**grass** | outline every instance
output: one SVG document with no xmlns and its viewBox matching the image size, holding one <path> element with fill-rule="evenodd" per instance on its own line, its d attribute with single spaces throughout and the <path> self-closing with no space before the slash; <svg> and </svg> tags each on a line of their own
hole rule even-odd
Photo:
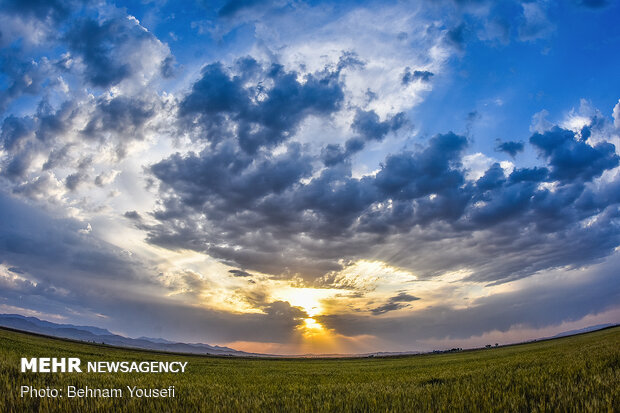
<svg viewBox="0 0 620 413">
<path fill-rule="evenodd" d="M 530 412 L 546 411 L 579 412 L 620 412 L 620 326 L 587 334 L 519 345 L 456 353 L 384 358 L 338 359 L 249 359 L 178 355 L 122 349 L 50 338 L 0 329 L 0 412 L 49 411 L 181 412 L 185 411 L 220 412 L 266 411 L 299 412 L 332 411 L 342 412 L 491 411 Z M 130 361 L 153 360 L 189 361 L 186 374 L 20 373 L 20 357 L 80 357 L 83 366 L 89 361 Z M 124 388 L 124 398 L 20 398 L 20 385 L 65 389 L 69 385 L 96 388 Z M 176 398 L 156 399 L 130 398 L 126 385 L 160 389 L 174 384 L 176 390 Z"/>
</svg>

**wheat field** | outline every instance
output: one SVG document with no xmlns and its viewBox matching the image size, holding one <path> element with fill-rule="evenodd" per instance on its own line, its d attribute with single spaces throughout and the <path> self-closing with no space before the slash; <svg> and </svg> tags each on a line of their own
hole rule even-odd
<svg viewBox="0 0 620 413">
<path fill-rule="evenodd" d="M 257 359 L 180 355 L 114 348 L 101 345 L 74 342 L 0 329 L 0 412 L 93 412 L 104 411 L 127 412 L 336 412 L 495 411 L 528 412 L 556 411 L 569 412 L 620 412 L 620 326 L 591 333 L 557 339 L 496 348 L 453 353 L 379 358 L 331 359 Z M 187 372 L 182 374 L 108 373 L 20 373 L 20 357 L 78 357 L 84 361 L 142 361 L 147 360 L 188 361 Z M 160 388 L 175 387 L 175 398 L 136 398 L 125 391 L 122 398 L 19 397 L 21 385 L 43 388 L 65 389 L 69 386 L 97 388 Z"/>
</svg>

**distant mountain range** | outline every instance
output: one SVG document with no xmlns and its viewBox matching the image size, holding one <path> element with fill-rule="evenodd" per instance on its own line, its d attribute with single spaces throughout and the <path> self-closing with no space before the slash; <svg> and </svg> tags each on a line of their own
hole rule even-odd
<svg viewBox="0 0 620 413">
<path fill-rule="evenodd" d="M 142 337 L 134 339 L 115 334 L 105 329 L 89 326 L 79 326 L 71 324 L 59 324 L 41 320 L 35 317 L 27 317 L 15 314 L 0 314 L 0 326 L 50 336 L 123 347 L 161 351 L 183 353 L 240 356 L 256 356 L 260 354 L 248 353 L 221 346 L 213 346 L 201 343 L 191 344 L 175 342 L 159 338 Z"/>
</svg>

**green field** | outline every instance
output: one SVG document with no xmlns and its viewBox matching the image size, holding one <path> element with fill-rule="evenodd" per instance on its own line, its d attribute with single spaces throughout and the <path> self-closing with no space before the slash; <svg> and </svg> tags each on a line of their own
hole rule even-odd
<svg viewBox="0 0 620 413">
<path fill-rule="evenodd" d="M 383 358 L 336 359 L 251 359 L 187 356 L 128 350 L 49 338 L 0 329 L 0 412 L 45 411 L 125 411 L 129 412 L 230 411 L 357 411 L 407 411 L 584 411 L 607 412 L 620 411 L 620 326 L 587 334 L 514 346 L 446 354 Z M 115 374 L 80 373 L 20 373 L 20 357 L 80 357 L 83 367 L 87 361 L 130 361 L 153 360 L 189 361 L 186 374 L 119 373 Z M 174 384 L 177 397 L 154 399 L 131 398 L 126 390 L 122 398 L 52 398 L 20 397 L 19 390 L 21 385 L 64 389 L 68 386 L 99 388 L 123 388 L 127 385 L 150 388 L 163 388 Z"/>
</svg>

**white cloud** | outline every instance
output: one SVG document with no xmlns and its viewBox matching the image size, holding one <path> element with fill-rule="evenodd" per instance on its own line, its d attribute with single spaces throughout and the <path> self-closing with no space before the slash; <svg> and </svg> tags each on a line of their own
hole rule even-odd
<svg viewBox="0 0 620 413">
<path fill-rule="evenodd" d="M 408 66 L 413 70 L 426 70 L 435 73 L 439 72 L 450 53 L 440 45 L 441 34 L 440 30 L 432 30 L 432 25 L 422 19 L 415 10 L 400 6 L 380 10 L 360 9 L 354 10 L 338 19 L 326 24 L 317 31 L 291 33 L 292 37 L 287 36 L 286 42 L 278 41 L 282 46 L 278 53 L 283 63 L 287 66 L 295 69 L 304 68 L 309 72 L 320 70 L 327 65 L 336 65 L 344 52 L 354 52 L 366 65 L 362 68 L 351 68 L 344 71 L 345 88 L 350 104 L 374 110 L 382 117 L 408 109 L 420 103 L 425 92 L 431 89 L 431 83 L 419 82 L 412 82 L 408 85 L 403 85 L 402 76 Z M 372 91 L 377 97 L 369 102 L 367 91 Z M 259 35 L 273 37 L 270 33 L 259 31 Z"/>
<path fill-rule="evenodd" d="M 549 113 L 545 108 L 539 112 L 535 113 L 532 117 L 532 120 L 529 128 L 531 132 L 536 133 L 543 133 L 548 130 L 550 130 L 554 125 L 546 119 Z"/>
<path fill-rule="evenodd" d="M 467 170 L 466 177 L 468 180 L 475 181 L 482 177 L 486 171 L 495 161 L 494 159 L 487 156 L 482 153 L 478 152 L 478 153 L 467 155 L 463 157 L 463 164 L 466 170 Z"/>
<path fill-rule="evenodd" d="M 555 29 L 553 24 L 548 20 L 544 6 L 544 3 L 531 2 L 531 3 L 522 3 L 523 11 L 523 16 L 524 20 L 519 28 L 519 36 L 521 40 L 527 41 L 531 41 L 547 37 Z"/>
<path fill-rule="evenodd" d="M 602 117 L 601 112 L 597 109 L 586 99 L 581 99 L 580 104 L 578 109 L 572 108 L 560 124 L 561 127 L 571 130 L 577 133 L 579 133 L 583 127 L 589 125 L 592 121 L 594 117 Z"/>
</svg>

